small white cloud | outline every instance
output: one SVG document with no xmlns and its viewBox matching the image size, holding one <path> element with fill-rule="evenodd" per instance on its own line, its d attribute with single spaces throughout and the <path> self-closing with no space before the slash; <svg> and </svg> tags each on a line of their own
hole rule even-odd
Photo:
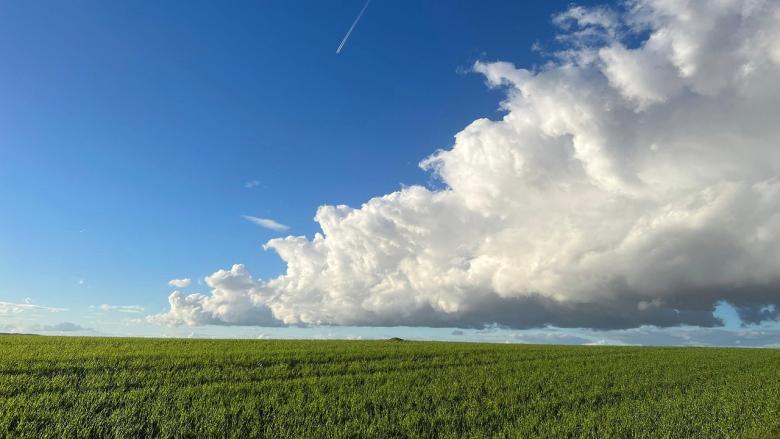
<svg viewBox="0 0 780 439">
<path fill-rule="evenodd" d="M 261 227 L 276 231 L 285 231 L 289 229 L 289 226 L 279 223 L 273 219 L 262 218 L 246 215 L 241 216 L 246 220 L 252 223 Z"/>
<path fill-rule="evenodd" d="M 168 284 L 169 286 L 177 288 L 185 288 L 191 285 L 193 281 L 189 278 L 181 278 L 179 279 L 174 279 L 169 281 Z"/>
<path fill-rule="evenodd" d="M 257 180 L 252 180 L 247 182 L 246 182 L 244 186 L 245 188 L 250 189 L 256 187 L 260 185 L 260 182 Z"/>
<path fill-rule="evenodd" d="M 101 304 L 98 308 L 104 312 L 108 312 L 112 311 L 128 313 L 140 313 L 144 312 L 144 308 L 140 306 L 136 305 L 117 305 Z"/>
</svg>

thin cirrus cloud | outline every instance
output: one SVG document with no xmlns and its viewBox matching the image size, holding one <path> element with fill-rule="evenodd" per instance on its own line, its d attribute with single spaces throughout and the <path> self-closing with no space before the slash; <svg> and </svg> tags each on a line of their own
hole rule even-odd
<svg viewBox="0 0 780 439">
<path fill-rule="evenodd" d="M 284 231 L 289 230 L 289 226 L 280 223 L 274 220 L 266 218 L 262 218 L 253 216 L 246 215 L 242 215 L 242 218 L 252 223 L 261 227 L 275 231 Z"/>
<path fill-rule="evenodd" d="M 134 313 L 142 313 L 146 310 L 142 306 L 134 305 L 120 305 L 100 304 L 97 308 L 104 312 L 111 312 Z"/>
<path fill-rule="evenodd" d="M 0 326 L 0 332 L 15 333 L 21 333 L 54 332 L 60 333 L 71 332 L 92 332 L 92 328 L 86 328 L 71 322 L 62 322 L 57 324 L 45 325 L 38 324 L 26 325 L 8 325 Z"/>
<path fill-rule="evenodd" d="M 19 314 L 27 312 L 46 312 L 55 313 L 69 311 L 66 308 L 52 307 L 33 304 L 28 299 L 24 303 L 0 302 L 0 315 L 8 315 Z"/>
<path fill-rule="evenodd" d="M 489 87 L 504 90 L 503 115 L 499 120 L 477 119 L 456 134 L 453 146 L 422 159 L 421 167 L 443 183 L 441 190 L 413 185 L 369 200 L 359 208 L 322 205 L 314 216 L 322 230 L 313 237 L 291 236 L 269 240 L 264 247 L 275 251 L 287 265 L 286 273 L 272 279 L 255 279 L 240 263 L 206 278 L 210 294 L 170 294 L 168 312 L 147 319 L 164 324 L 280 325 L 285 324 L 477 327 L 493 324 L 518 329 L 550 326 L 607 329 L 680 326 L 716 327 L 724 324 L 713 312 L 718 303 L 730 302 L 744 324 L 760 323 L 780 318 L 780 155 L 780 123 L 780 3 L 745 0 L 686 2 L 633 0 L 617 7 L 571 8 L 554 18 L 562 45 L 541 68 L 530 71 L 502 61 L 477 61 L 472 70 L 484 76 Z M 282 228 L 246 217 L 259 225 Z"/>
</svg>

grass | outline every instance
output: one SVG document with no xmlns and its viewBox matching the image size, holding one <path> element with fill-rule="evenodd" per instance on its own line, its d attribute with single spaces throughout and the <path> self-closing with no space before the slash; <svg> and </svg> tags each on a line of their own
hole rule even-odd
<svg viewBox="0 0 780 439">
<path fill-rule="evenodd" d="M 702 437 L 780 437 L 780 350 L 692 348 L 593 347 L 370 341 L 250 341 L 41 337 L 0 337 L 0 437 L 42 438 L 47 437 L 179 437 L 336 437 L 340 438 L 447 437 Z"/>
</svg>

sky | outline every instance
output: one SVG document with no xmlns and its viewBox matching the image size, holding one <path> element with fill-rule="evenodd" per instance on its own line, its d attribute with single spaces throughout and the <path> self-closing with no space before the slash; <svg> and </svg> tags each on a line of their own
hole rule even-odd
<svg viewBox="0 0 780 439">
<path fill-rule="evenodd" d="M 773 1 L 671 2 L 640 0 L 632 3 L 471 1 L 427 2 L 373 0 L 337 54 L 338 47 L 366 3 L 346 0 L 330 2 L 34 2 L 4 2 L 0 13 L 0 332 L 105 335 L 307 338 L 406 338 L 538 343 L 778 346 L 780 299 L 780 157 L 774 141 L 780 133 L 772 115 L 780 111 L 780 7 Z"/>
</svg>

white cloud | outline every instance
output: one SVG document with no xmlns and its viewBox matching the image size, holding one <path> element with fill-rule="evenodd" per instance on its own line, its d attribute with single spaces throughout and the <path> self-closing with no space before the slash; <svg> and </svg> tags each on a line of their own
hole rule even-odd
<svg viewBox="0 0 780 439">
<path fill-rule="evenodd" d="M 566 32 L 558 35 L 557 39 L 561 42 L 574 45 L 580 52 L 585 51 L 589 45 L 597 44 L 615 39 L 622 25 L 617 13 L 608 7 L 596 7 L 588 8 L 580 6 L 572 6 L 567 10 L 554 16 L 553 23 Z"/>
<path fill-rule="evenodd" d="M 171 325 L 184 324 L 192 325 L 223 324 L 274 326 L 280 324 L 272 315 L 270 309 L 262 302 L 266 299 L 261 283 L 253 280 L 243 265 L 234 265 L 230 271 L 220 270 L 205 279 L 206 284 L 212 288 L 211 295 L 197 294 L 184 295 L 178 291 L 174 291 L 169 297 L 170 310 L 164 314 L 146 317 L 148 322 Z"/>
<path fill-rule="evenodd" d="M 168 282 L 168 285 L 175 288 L 184 288 L 188 287 L 192 284 L 192 280 L 189 278 L 181 278 L 177 279 L 173 279 Z"/>
<path fill-rule="evenodd" d="M 10 325 L 0 326 L 0 332 L 12 333 L 16 334 L 25 333 L 52 332 L 58 333 L 73 332 L 92 332 L 92 329 L 83 327 L 77 324 L 70 322 L 62 322 L 60 323 L 47 325 L 45 324 L 19 325 Z"/>
<path fill-rule="evenodd" d="M 252 181 L 247 181 L 244 186 L 245 188 L 250 189 L 259 186 L 261 183 L 257 180 L 250 180 Z"/>
<path fill-rule="evenodd" d="M 110 312 L 115 311 L 113 312 L 134 313 L 143 313 L 145 309 L 141 306 L 135 305 L 118 305 L 102 304 L 97 307 L 104 312 Z"/>
<path fill-rule="evenodd" d="M 630 328 L 645 325 L 720 325 L 711 312 L 721 299 L 733 304 L 746 323 L 778 318 L 780 281 L 780 123 L 780 3 L 748 0 L 673 2 L 658 0 L 636 0 L 624 11 L 575 8 L 555 20 L 570 32 L 559 39 L 569 46 L 539 71 L 521 70 L 508 63 L 477 62 L 473 69 L 485 75 L 491 85 L 507 89 L 502 120 L 477 119 L 456 135 L 453 148 L 436 152 L 420 164 L 445 183 L 441 191 L 415 186 L 371 199 L 360 207 L 321 206 L 315 217 L 322 230 L 311 239 L 297 235 L 274 239 L 265 244 L 287 262 L 287 273 L 271 280 L 254 280 L 241 264 L 210 276 L 211 293 L 185 296 L 175 291 L 169 298 L 171 311 L 149 319 L 164 323 L 394 325 L 479 326 L 493 322 L 517 328 L 553 325 L 565 327 Z M 623 34 L 648 36 L 638 44 L 624 43 Z M 259 218 L 244 217 L 260 225 L 282 228 Z"/>
<path fill-rule="evenodd" d="M 243 215 L 242 218 L 252 223 L 261 227 L 276 231 L 285 231 L 289 229 L 289 226 L 279 223 L 274 220 L 265 218 L 261 218 L 247 215 Z"/>
<path fill-rule="evenodd" d="M 5 315 L 18 314 L 28 312 L 34 312 L 38 311 L 54 313 L 68 311 L 68 310 L 64 308 L 44 306 L 32 304 L 28 297 L 26 298 L 24 303 L 0 302 L 0 315 Z"/>
</svg>

